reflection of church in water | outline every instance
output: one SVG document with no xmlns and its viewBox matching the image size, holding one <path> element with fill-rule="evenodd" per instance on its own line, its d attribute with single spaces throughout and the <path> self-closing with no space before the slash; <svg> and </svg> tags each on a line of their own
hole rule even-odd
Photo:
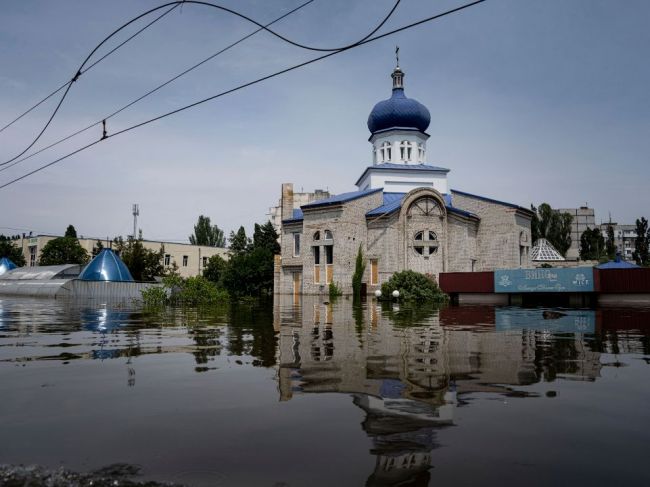
<svg viewBox="0 0 650 487">
<path fill-rule="evenodd" d="M 599 353 L 585 348 L 581 335 L 559 341 L 548 333 L 525 329 L 495 333 L 495 309 L 490 307 L 452 308 L 428 312 L 417 311 L 418 315 L 389 306 L 383 309 L 374 303 L 356 311 L 344 302 L 334 306 L 303 297 L 301 305 L 276 307 L 275 327 L 279 335 L 279 354 L 278 375 L 280 398 L 285 401 L 296 395 L 312 393 L 346 393 L 367 414 L 361 426 L 372 441 L 371 453 L 376 459 L 375 471 L 370 475 L 367 485 L 427 485 L 432 452 L 438 445 L 436 437 L 440 429 L 455 424 L 455 410 L 464 403 L 463 397 L 471 393 L 492 393 L 518 397 L 535 396 L 529 392 L 517 391 L 517 387 L 558 379 L 591 381 L 600 376 Z"/>
</svg>

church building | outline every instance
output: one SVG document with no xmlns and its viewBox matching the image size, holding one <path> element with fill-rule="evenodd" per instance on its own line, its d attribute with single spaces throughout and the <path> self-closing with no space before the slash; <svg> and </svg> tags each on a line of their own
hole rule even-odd
<svg viewBox="0 0 650 487">
<path fill-rule="evenodd" d="M 517 205 L 449 188 L 448 176 L 450 169 L 427 164 L 427 131 L 431 115 L 425 106 L 413 99 L 407 98 L 404 91 L 404 73 L 398 65 L 391 74 L 393 84 L 391 97 L 376 104 L 368 117 L 369 141 L 372 145 L 372 165 L 363 169 L 356 183 L 356 190 L 312 201 L 297 208 L 293 198 L 293 184 L 283 184 L 280 201 L 281 223 L 281 255 L 276 259 L 275 278 L 275 293 L 326 294 L 332 281 L 346 294 L 352 292 L 352 277 L 359 248 L 363 251 L 367 265 L 363 281 L 367 292 L 372 293 L 396 272 L 408 269 L 438 277 L 442 272 L 469 272 L 530 266 L 531 211 Z"/>
</svg>

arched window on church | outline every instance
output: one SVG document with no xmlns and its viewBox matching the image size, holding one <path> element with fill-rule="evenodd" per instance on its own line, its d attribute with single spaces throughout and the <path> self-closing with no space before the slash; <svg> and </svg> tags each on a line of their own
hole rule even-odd
<svg viewBox="0 0 650 487">
<path fill-rule="evenodd" d="M 425 156 L 424 144 L 422 143 L 418 143 L 418 162 L 423 163 L 425 160 L 424 154 Z"/>
<path fill-rule="evenodd" d="M 390 142 L 386 141 L 384 141 L 381 145 L 381 150 L 380 148 L 382 162 L 387 162 L 391 160 L 391 146 Z"/>
<path fill-rule="evenodd" d="M 327 240 L 331 240 L 333 239 L 333 235 L 331 231 L 329 230 L 325 230 L 324 234 L 324 238 Z"/>
<path fill-rule="evenodd" d="M 320 231 L 316 231 L 313 236 L 313 240 L 315 241 L 319 241 L 320 239 Z"/>
<path fill-rule="evenodd" d="M 376 147 L 373 146 L 373 163 L 376 164 L 378 162 L 377 157 L 377 151 Z"/>
<path fill-rule="evenodd" d="M 412 146 L 411 142 L 407 141 L 401 141 L 400 146 L 400 159 L 403 161 L 410 161 L 412 156 Z"/>
<path fill-rule="evenodd" d="M 419 231 L 415 233 L 413 247 L 415 252 L 420 255 L 427 257 L 438 252 L 439 244 L 436 233 L 432 231 Z"/>
<path fill-rule="evenodd" d="M 442 211 L 439 202 L 432 197 L 426 196 L 416 200 L 409 208 L 408 213 L 408 217 L 419 216 L 442 216 Z"/>
</svg>

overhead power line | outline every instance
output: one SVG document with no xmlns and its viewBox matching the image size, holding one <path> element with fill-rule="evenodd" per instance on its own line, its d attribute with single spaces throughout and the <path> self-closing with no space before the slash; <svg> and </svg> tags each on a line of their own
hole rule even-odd
<svg viewBox="0 0 650 487">
<path fill-rule="evenodd" d="M 268 23 L 264 27 L 260 27 L 254 31 L 207 57 L 161 84 L 99 120 L 60 139 L 10 164 L 0 168 L 0 172 L 7 170 L 55 146 L 87 131 L 90 129 L 99 125 L 104 121 L 110 119 L 156 92 L 209 61 L 224 53 L 258 33 L 268 27 L 282 20 L 315 1 L 316 0 L 307 0 L 307 1 Z"/>
<path fill-rule="evenodd" d="M 477 0 L 406 25 L 379 35 L 368 38 L 356 44 L 317 57 L 256 79 L 233 88 L 165 113 L 158 116 L 136 124 L 109 135 L 104 139 L 99 139 L 75 150 L 51 162 L 33 170 L 4 184 L 0 185 L 0 189 L 4 188 L 58 163 L 103 141 L 123 134 L 130 131 L 210 101 L 273 78 L 355 48 L 415 27 L 466 9 L 484 2 L 487 0 Z"/>
<path fill-rule="evenodd" d="M 175 5 L 143 27 L 93 63 L 84 69 L 84 65 L 103 43 L 118 32 L 117 31 L 112 34 L 96 47 L 86 59 L 71 80 L 65 83 L 16 118 L 0 129 L 0 133 L 12 125 L 46 101 L 57 93 L 65 88 L 64 92 L 56 107 L 43 128 L 36 137 L 23 151 L 7 161 L 0 163 L 0 166 L 8 164 L 26 153 L 40 138 L 46 130 L 54 118 L 61 106 L 74 82 L 78 80 L 81 75 L 88 71 L 148 28 L 160 20 L 179 5 Z"/>
<path fill-rule="evenodd" d="M 105 38 L 94 48 L 81 65 L 74 76 L 67 84 L 64 92 L 54 111 L 43 128 L 32 142 L 21 152 L 9 160 L 0 163 L 0 166 L 4 166 L 16 160 L 26 153 L 40 138 L 46 130 L 54 118 L 66 97 L 73 83 L 84 73 L 124 44 L 157 21 L 179 5 L 190 4 L 200 5 L 215 8 L 232 14 L 242 19 L 254 24 L 278 38 L 294 46 L 307 50 L 323 52 L 334 52 L 351 47 L 367 39 L 379 30 L 391 16 L 401 1 L 397 0 L 385 19 L 367 35 L 363 38 L 355 43 L 340 47 L 332 48 L 320 48 L 299 43 L 283 36 L 256 21 L 255 20 L 232 9 L 215 4 L 196 0 L 179 0 L 155 7 L 135 17 L 118 28 Z M 131 37 L 84 70 L 86 64 L 98 49 L 110 39 L 122 30 L 134 22 L 152 13 L 170 6 L 172 7 Z"/>
</svg>

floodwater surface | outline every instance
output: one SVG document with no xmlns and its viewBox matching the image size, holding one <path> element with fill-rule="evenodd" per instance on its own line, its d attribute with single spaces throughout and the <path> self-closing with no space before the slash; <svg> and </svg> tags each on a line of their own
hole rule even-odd
<svg viewBox="0 0 650 487">
<path fill-rule="evenodd" d="M 92 305 L 70 302 L 2 298 L 0 306 L 0 464 L 88 472 L 122 463 L 140 471 L 137 481 L 148 480 L 194 486 L 248 486 L 605 485 L 650 485 L 646 451 L 650 442 L 650 309 L 603 309 L 593 310 L 490 307 L 409 308 L 369 301 L 358 307 L 343 298 L 331 304 L 318 299 L 278 300 L 273 304 L 233 305 L 207 310 L 177 308 L 147 312 L 136 306 Z"/>
</svg>

